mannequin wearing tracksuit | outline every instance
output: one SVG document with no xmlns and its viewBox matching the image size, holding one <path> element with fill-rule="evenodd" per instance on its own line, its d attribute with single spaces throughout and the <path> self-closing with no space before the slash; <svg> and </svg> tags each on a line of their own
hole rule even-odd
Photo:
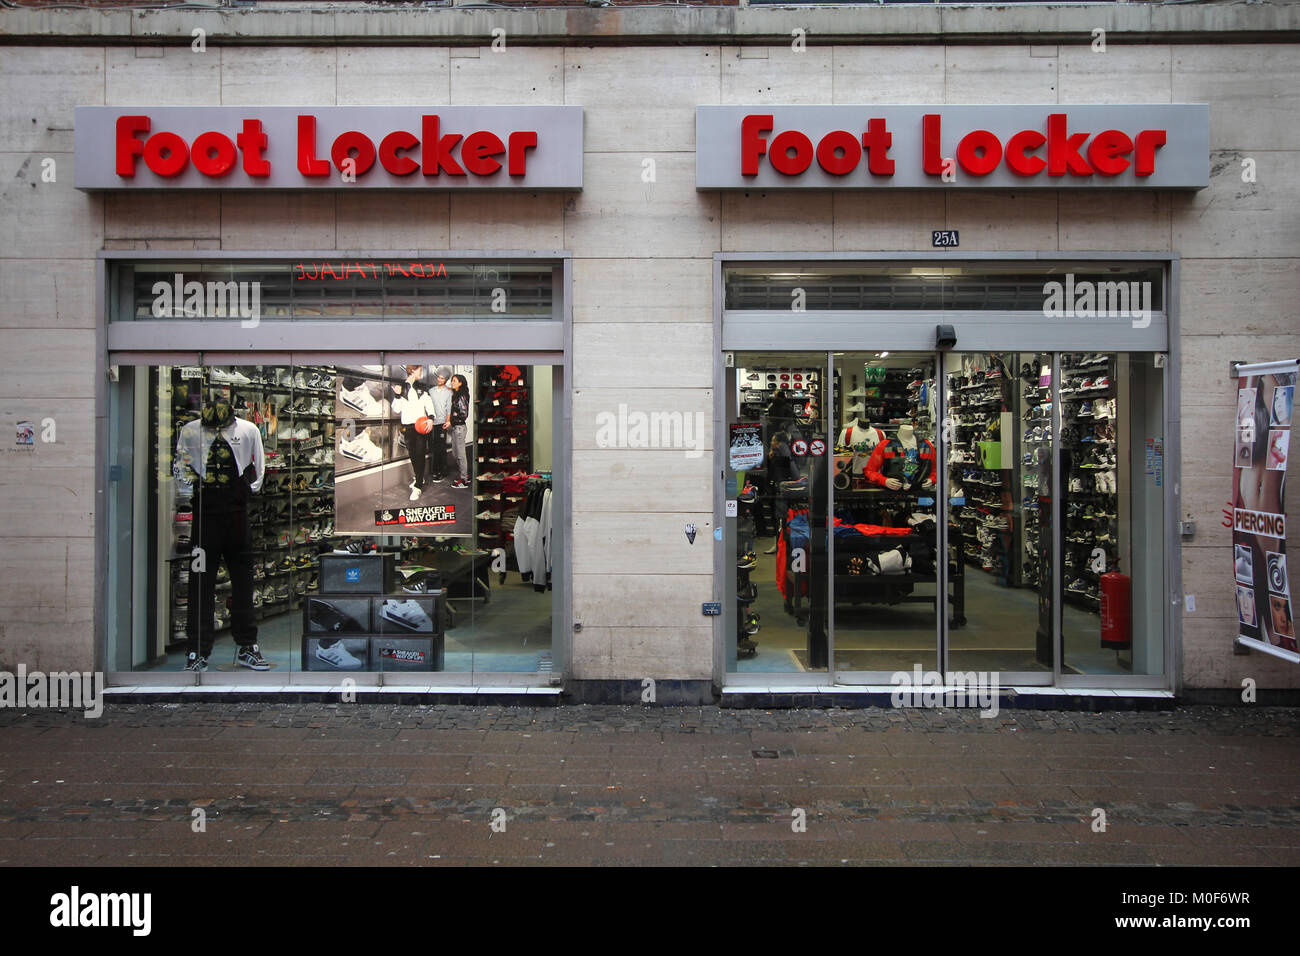
<svg viewBox="0 0 1300 956">
<path fill-rule="evenodd" d="M 195 527 L 190 540 L 202 549 L 205 567 L 202 571 L 191 570 L 191 583 L 198 583 L 197 595 L 192 587 L 187 615 L 190 652 L 207 659 L 211 654 L 215 638 L 215 589 L 219 561 L 225 561 L 232 587 L 231 627 L 233 639 L 241 648 L 255 647 L 258 633 L 253 608 L 253 566 L 248 504 L 251 494 L 260 491 L 265 473 L 265 459 L 260 430 L 253 423 L 235 417 L 228 402 L 209 403 L 201 418 L 182 427 L 177 443 L 176 476 L 193 486 Z"/>
</svg>

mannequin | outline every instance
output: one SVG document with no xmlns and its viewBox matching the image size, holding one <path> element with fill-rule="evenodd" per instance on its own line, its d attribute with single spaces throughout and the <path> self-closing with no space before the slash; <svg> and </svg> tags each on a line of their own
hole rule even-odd
<svg viewBox="0 0 1300 956">
<path fill-rule="evenodd" d="M 862 476 L 867 463 L 876 446 L 886 439 L 881 430 L 858 418 L 855 418 L 846 424 L 839 437 L 838 444 L 854 451 L 851 469 L 853 476 Z"/>
<path fill-rule="evenodd" d="M 215 588 L 219 562 L 225 560 L 231 583 L 232 612 L 231 617 L 232 636 L 238 646 L 236 664 L 255 670 L 269 670 L 256 642 L 257 632 L 253 608 L 252 561 L 248 503 L 250 495 L 260 490 L 265 473 L 265 459 L 260 429 L 251 422 L 236 417 L 231 403 L 223 397 L 205 403 L 198 420 L 187 423 L 179 432 L 175 463 L 176 478 L 193 486 L 195 525 L 190 541 L 202 551 L 202 569 L 190 568 L 191 582 L 198 587 L 191 590 L 189 605 L 189 652 L 186 670 L 205 671 L 214 643 Z"/>
<path fill-rule="evenodd" d="M 931 441 L 918 441 L 913 424 L 909 422 L 900 425 L 895 438 L 876 446 L 867 465 L 866 474 L 871 482 L 892 491 L 909 490 L 929 490 L 934 488 L 934 474 L 935 450 Z"/>
</svg>

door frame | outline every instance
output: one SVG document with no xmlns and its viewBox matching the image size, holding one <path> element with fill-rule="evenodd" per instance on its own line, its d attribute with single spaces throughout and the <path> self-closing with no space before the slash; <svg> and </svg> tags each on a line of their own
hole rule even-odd
<svg viewBox="0 0 1300 956">
<path fill-rule="evenodd" d="M 1054 658 L 1052 672 L 1014 672 L 1004 676 L 1004 685 L 1177 690 L 1181 684 L 1181 616 L 1176 612 L 1181 584 L 1181 542 L 1178 531 L 1181 397 L 1179 387 L 1180 350 L 1178 319 L 1179 255 L 1171 252 L 946 252 L 783 253 L 779 252 L 715 253 L 713 259 L 713 305 L 714 339 L 718 345 L 714 367 L 714 435 L 725 435 L 732 398 L 726 390 L 726 371 L 736 351 L 827 352 L 829 369 L 834 351 L 907 351 L 940 355 L 932 330 L 939 324 L 958 324 L 958 351 L 1033 351 L 1053 354 L 1053 383 L 1060 384 L 1059 353 L 1074 351 L 1117 351 L 1102 329 L 1079 324 L 1052 326 L 1047 341 L 1007 342 L 998 326 L 1008 314 L 910 310 L 903 321 L 888 313 L 803 313 L 798 343 L 784 337 L 779 322 L 788 316 L 755 311 L 765 321 L 739 342 L 724 324 L 724 267 L 737 264 L 895 264 L 899 266 L 948 265 L 979 261 L 1002 264 L 1023 262 L 1028 270 L 1037 265 L 1097 261 L 1160 265 L 1164 281 L 1160 332 L 1143 343 L 1127 343 L 1118 351 L 1163 353 L 1166 357 L 1164 404 L 1165 485 L 1163 499 L 1164 557 L 1163 672 L 1158 675 L 1062 675 L 1061 601 L 1053 600 Z M 735 625 L 734 557 L 723 548 L 715 549 L 715 595 L 721 591 L 724 613 L 714 623 L 714 683 L 729 687 L 757 686 L 803 688 L 862 683 L 878 688 L 889 681 L 889 672 L 835 672 L 833 602 L 828 609 L 828 672 L 807 673 L 747 673 L 727 670 L 727 631 Z M 719 527 L 726 527 L 726 441 L 715 441 L 714 513 Z M 936 615 L 938 659 L 946 672 L 949 646 L 947 613 Z M 947 502 L 946 452 L 936 445 L 941 478 L 937 502 Z M 1054 429 L 1052 474 L 1054 489 L 1059 482 L 1059 427 Z M 947 555 L 947 520 L 938 523 L 939 554 Z M 1061 593 L 1059 560 L 1053 562 L 1053 595 Z M 1059 526 L 1059 495 L 1053 494 L 1053 527 Z M 974 343 L 961 341 L 962 327 L 975 330 Z M 946 559 L 939 585 L 947 602 Z M 945 390 L 940 387 L 940 422 L 947 407 Z M 809 314 L 827 322 L 807 322 Z M 828 555 L 833 560 L 832 535 Z M 845 342 L 845 335 L 862 337 Z"/>
</svg>

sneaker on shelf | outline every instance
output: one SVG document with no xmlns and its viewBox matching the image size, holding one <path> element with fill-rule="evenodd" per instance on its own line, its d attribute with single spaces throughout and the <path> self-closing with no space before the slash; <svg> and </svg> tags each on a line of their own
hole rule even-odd
<svg viewBox="0 0 1300 956">
<path fill-rule="evenodd" d="M 263 657 L 257 644 L 252 644 L 240 648 L 236 657 L 236 663 L 240 666 L 254 670 L 263 671 L 270 669 L 270 664 Z"/>
<path fill-rule="evenodd" d="M 361 668 L 363 662 L 347 650 L 342 641 L 338 640 L 331 646 L 325 646 L 318 644 L 315 657 L 320 661 L 341 670 L 355 670 Z"/>
<path fill-rule="evenodd" d="M 232 368 L 227 371 L 217 367 L 212 367 L 210 374 L 210 378 L 213 383 L 221 384 L 244 385 L 251 384 L 251 379 L 245 376 L 236 369 Z"/>
</svg>

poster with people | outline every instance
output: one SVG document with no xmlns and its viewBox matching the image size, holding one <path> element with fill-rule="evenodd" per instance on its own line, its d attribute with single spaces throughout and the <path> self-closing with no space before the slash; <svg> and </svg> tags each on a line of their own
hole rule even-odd
<svg viewBox="0 0 1300 956">
<path fill-rule="evenodd" d="M 473 502 L 473 366 L 433 364 L 339 366 L 336 381 L 335 424 L 335 478 L 336 534 L 374 534 L 465 536 L 472 534 Z"/>
<path fill-rule="evenodd" d="M 1285 485 L 1298 363 L 1289 361 L 1238 366 L 1238 395 L 1234 442 L 1234 483 L 1232 503 L 1233 560 L 1239 642 L 1300 663 L 1286 560 Z"/>
</svg>

